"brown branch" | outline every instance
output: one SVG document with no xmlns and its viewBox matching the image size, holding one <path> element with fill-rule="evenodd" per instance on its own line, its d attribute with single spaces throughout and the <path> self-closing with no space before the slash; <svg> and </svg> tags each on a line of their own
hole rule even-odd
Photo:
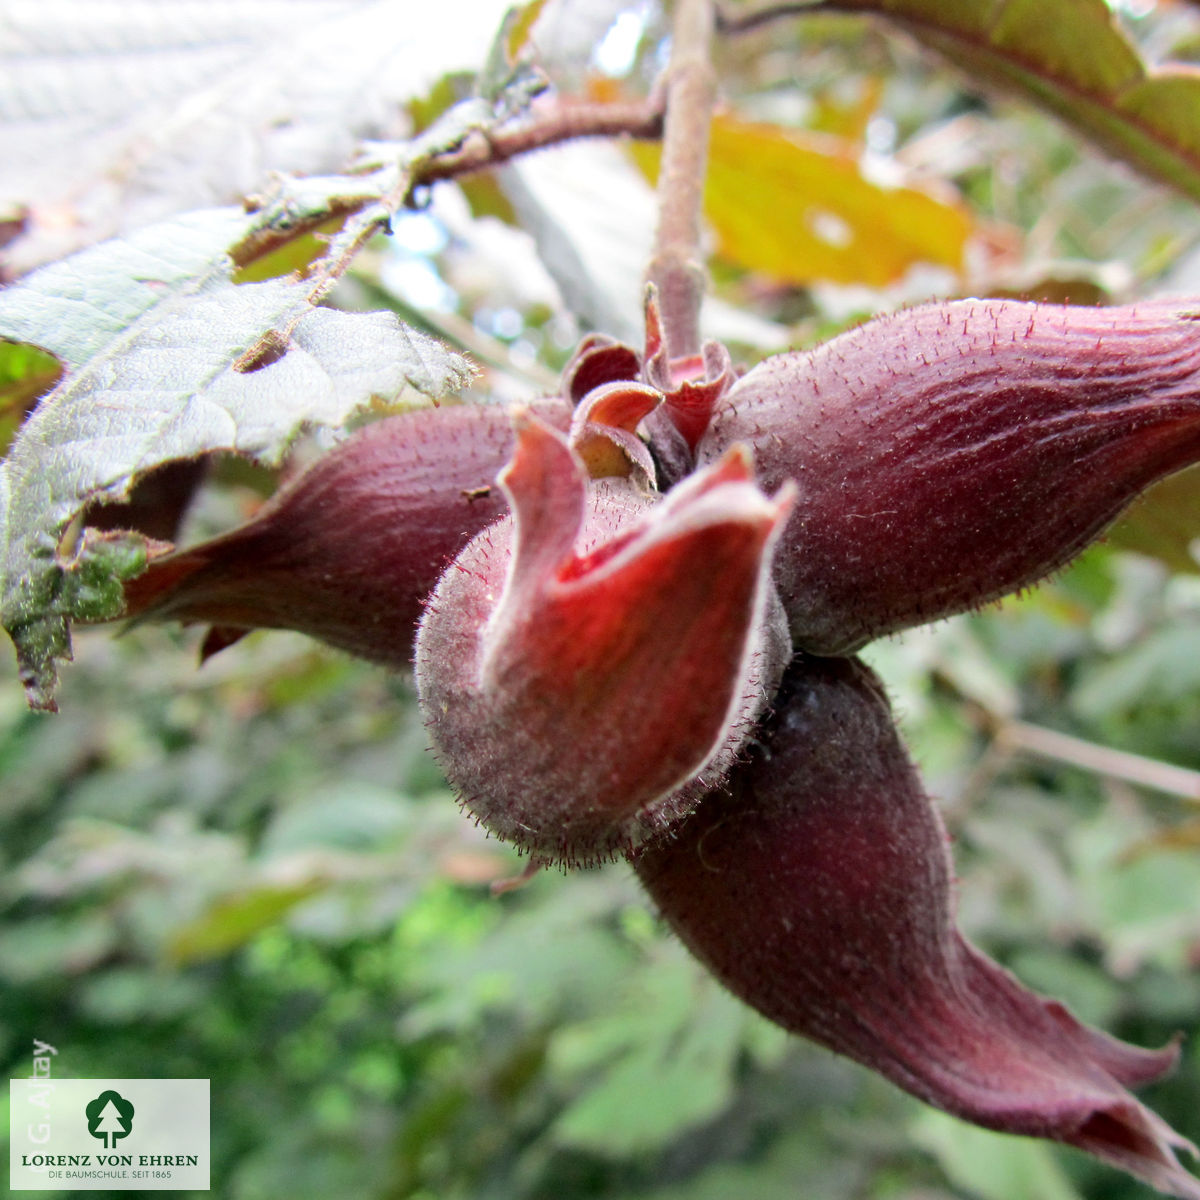
<svg viewBox="0 0 1200 1200">
<path fill-rule="evenodd" d="M 1003 751 L 1035 755 L 1082 768 L 1098 774 L 1200 803 L 1200 772 L 1101 745 L 1021 721 L 1002 722 L 995 734 L 995 745 Z"/>
<path fill-rule="evenodd" d="M 326 209 L 278 230 L 267 227 L 254 231 L 230 251 L 236 267 L 244 268 L 330 220 L 341 217 L 345 222 L 341 233 L 351 230 L 351 236 L 343 239 L 334 260 L 327 258 L 325 268 L 313 268 L 320 290 L 339 277 L 365 243 L 386 225 L 389 218 L 411 201 L 414 189 L 498 166 L 525 153 L 577 139 L 592 137 L 626 137 L 657 140 L 662 134 L 666 93 L 657 90 L 644 101 L 618 104 L 561 101 L 554 107 L 547 106 L 532 120 L 516 128 L 471 135 L 463 145 L 422 162 L 403 175 L 397 187 L 383 196 L 358 195 L 333 199 Z M 352 224 L 366 209 L 383 207 L 354 230 Z M 268 203 L 264 198 L 254 197 L 247 200 L 247 208 L 254 209 Z"/>
<path fill-rule="evenodd" d="M 535 121 L 518 128 L 471 136 L 464 145 L 452 152 L 434 157 L 414 171 L 409 189 L 456 178 L 500 165 L 521 155 L 568 141 L 591 137 L 656 139 L 662 136 L 665 94 L 658 90 L 644 101 L 618 104 L 560 101 L 556 107 L 541 114 Z"/>
<path fill-rule="evenodd" d="M 955 806 L 969 808 L 1017 758 L 1033 756 L 1076 767 L 1104 777 L 1175 796 L 1194 803 L 1200 802 L 1200 772 L 1129 752 L 1118 750 L 991 711 L 975 700 L 964 698 L 967 715 L 989 739 L 987 747 L 958 795 Z M 952 682 L 944 680 L 956 691 Z"/>
<path fill-rule="evenodd" d="M 656 89 L 645 101 L 621 104 L 560 101 L 554 107 L 545 106 L 532 121 L 518 127 L 472 134 L 462 145 L 418 163 L 402 172 L 385 195 L 336 198 L 327 208 L 281 230 L 257 229 L 230 252 L 236 267 L 244 267 L 302 235 L 313 231 L 336 215 L 346 218 L 339 232 L 328 236 L 329 249 L 310 265 L 308 303 L 316 306 L 328 293 L 376 232 L 389 228 L 392 216 L 411 201 L 414 189 L 493 167 L 531 151 L 586 137 L 619 137 L 658 138 L 663 132 L 665 93 Z M 269 330 L 233 364 L 239 372 L 253 372 L 277 360 L 285 351 L 296 326 L 306 313 L 301 310 L 279 328 Z M 707 4 L 709 0 L 680 0 L 684 5 Z M 252 197 L 247 207 L 258 207 L 262 201 Z"/>
</svg>

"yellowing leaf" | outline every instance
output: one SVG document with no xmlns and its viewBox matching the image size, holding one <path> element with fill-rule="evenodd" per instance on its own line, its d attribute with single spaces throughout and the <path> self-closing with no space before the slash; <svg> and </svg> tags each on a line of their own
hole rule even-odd
<svg viewBox="0 0 1200 1200">
<path fill-rule="evenodd" d="M 820 280 L 881 286 L 899 279 L 914 263 L 925 262 L 958 268 L 971 226 L 964 209 L 912 188 L 887 188 L 863 178 L 853 145 L 839 140 L 718 116 L 712 127 L 704 210 L 718 237 L 718 253 L 746 268 L 767 274 L 779 282 L 800 284 Z M 636 146 L 632 150 L 644 169 L 657 159 L 657 146 Z"/>
<path fill-rule="evenodd" d="M 816 91 L 812 97 L 814 111 L 808 122 L 809 126 L 816 131 L 859 142 L 865 138 L 868 124 L 878 110 L 883 91 L 883 81 L 877 77 L 868 77 L 860 81 L 855 93 L 850 97 L 843 96 L 841 88 L 830 86 Z"/>
<path fill-rule="evenodd" d="M 505 51 L 510 62 L 515 62 L 528 41 L 530 33 L 546 5 L 546 0 L 531 0 L 529 2 L 509 11 L 504 23 L 505 35 Z"/>
</svg>

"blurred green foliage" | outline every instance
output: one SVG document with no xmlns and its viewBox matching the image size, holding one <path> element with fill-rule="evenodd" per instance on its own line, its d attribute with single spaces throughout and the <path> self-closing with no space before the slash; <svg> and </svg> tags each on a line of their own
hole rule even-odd
<svg viewBox="0 0 1200 1200">
<path fill-rule="evenodd" d="M 497 897 L 488 884 L 520 873 L 522 863 L 460 815 L 428 753 L 410 685 L 286 634 L 255 635 L 195 670 L 195 636 L 143 629 L 121 639 L 82 633 L 53 718 L 28 713 L 12 671 L 0 677 L 0 1054 L 7 1076 L 29 1075 L 34 1037 L 56 1046 L 55 1075 L 211 1078 L 215 1194 L 237 1200 L 350 1196 L 371 1200 L 930 1200 L 1144 1200 L 1149 1190 L 1083 1156 L 966 1127 L 915 1102 L 868 1073 L 787 1037 L 734 1002 L 660 928 L 624 864 L 567 877 L 547 872 Z M 1181 1069 L 1145 1097 L 1180 1132 L 1200 1141 L 1200 814 L 1194 804 L 996 737 L 1011 719 L 1200 772 L 1200 576 L 1100 546 L 1059 578 L 1007 605 L 871 647 L 916 756 L 956 838 L 961 920 L 967 932 L 1032 986 L 1065 999 L 1080 1017 L 1146 1046 L 1186 1035 Z M 783 28 L 725 49 L 724 76 L 747 117 L 765 117 L 799 94 L 876 89 L 881 144 L 954 184 L 992 237 L 994 255 L 972 280 L 978 290 L 1123 296 L 1170 280 L 1197 291 L 1187 253 L 1200 235 L 1194 207 L 1145 186 L 1086 152 L 1046 118 L 980 100 L 908 48 L 859 23 L 832 22 L 824 40 Z M 786 326 L 794 344 L 809 342 L 896 294 L 769 288 L 730 263 L 715 265 L 723 297 Z M 546 368 L 562 365 L 547 314 L 529 307 L 522 336 Z M 511 299 L 482 292 L 458 297 L 467 321 Z M 388 292 L 366 269 L 360 284 L 376 302 Z"/>
<path fill-rule="evenodd" d="M 408 685 L 286 635 L 258 635 L 199 670 L 163 631 L 141 631 L 122 640 L 83 636 L 58 719 L 26 713 L 16 686 L 0 694 L 3 883 L 0 894 L 0 1046 L 9 1076 L 28 1075 L 34 1036 L 57 1046 L 57 1075 L 211 1077 L 215 1193 L 239 1199 L 291 1195 L 520 1200 L 595 1197 L 653 1200 L 978 1196 L 985 1200 L 1131 1200 L 1147 1190 L 1081 1156 L 960 1126 L 830 1055 L 789 1039 L 726 996 L 657 925 L 624 865 L 565 877 L 553 872 L 495 898 L 487 882 L 518 873 L 520 862 L 460 815 L 429 760 Z M 1145 1045 L 1188 1034 L 1182 1070 L 1148 1097 L 1184 1134 L 1200 1135 L 1200 978 L 1192 968 L 1200 943 L 1200 862 L 1193 847 L 1160 844 L 1165 832 L 1188 828 L 1185 803 L 1021 753 L 989 759 L 975 714 L 984 703 L 1076 735 L 1200 768 L 1200 687 L 1142 681 L 1144 659 L 1200 640 L 1200 589 L 1140 559 L 1099 549 L 1064 577 L 1013 606 L 914 634 L 875 648 L 914 748 L 956 834 L 964 926 L 1031 985 L 1063 998 L 1084 1018 Z"/>
</svg>

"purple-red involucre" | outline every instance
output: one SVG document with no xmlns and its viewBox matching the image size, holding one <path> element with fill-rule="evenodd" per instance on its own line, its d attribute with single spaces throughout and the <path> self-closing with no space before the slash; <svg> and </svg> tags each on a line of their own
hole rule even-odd
<svg viewBox="0 0 1200 1200">
<path fill-rule="evenodd" d="M 945 829 L 897 735 L 881 685 L 857 659 L 799 659 L 790 667 L 762 743 L 730 773 L 727 791 L 710 793 L 672 835 L 639 852 L 633 861 L 641 881 L 683 943 L 736 995 L 781 1026 L 857 1060 L 940 1109 L 989 1128 L 1052 1139 L 1079 1147 L 1172 1194 L 1197 1200 L 1200 1183 L 1180 1168 L 1172 1150 L 1192 1147 L 1125 1090 L 1158 1078 L 1174 1066 L 1178 1048 L 1143 1051 L 1080 1024 L 1061 1004 L 1034 994 L 963 939 L 954 925 L 951 865 Z"/>
<path fill-rule="evenodd" d="M 1174 1158 L 1185 1142 L 1129 1093 L 1172 1067 L 1176 1050 L 1141 1051 L 1081 1025 L 1060 1004 L 1030 993 L 956 931 L 946 833 L 905 753 L 878 682 L 850 654 L 869 639 L 980 606 L 1060 569 L 1153 481 L 1200 458 L 1200 306 L 1170 301 L 1107 309 L 1060 308 L 1005 301 L 959 301 L 874 320 L 810 352 L 775 355 L 739 378 L 723 346 L 670 360 L 651 304 L 645 354 L 592 334 L 567 367 L 561 395 L 511 416 L 494 408 L 435 409 L 384 420 L 358 433 L 298 478 L 242 530 L 158 560 L 127 589 L 131 614 L 212 622 L 209 651 L 254 626 L 295 628 L 393 669 L 409 666 L 417 617 L 416 674 L 423 714 L 447 777 L 475 818 L 538 862 L 588 864 L 624 852 L 681 940 L 736 994 L 783 1027 L 856 1059 L 929 1103 L 990 1128 L 1046 1137 L 1081 1148 L 1184 1200 L 1200 1200 L 1200 1184 Z"/>
</svg>

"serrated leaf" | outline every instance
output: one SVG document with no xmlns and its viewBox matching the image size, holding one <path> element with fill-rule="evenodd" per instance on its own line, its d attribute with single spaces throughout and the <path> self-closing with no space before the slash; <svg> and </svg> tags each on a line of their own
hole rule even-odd
<svg viewBox="0 0 1200 1200">
<path fill-rule="evenodd" d="M 1009 88 L 1056 114 L 1112 154 L 1151 176 L 1164 181 L 1200 200 L 1200 73 L 1188 65 L 1148 68 L 1105 0 L 955 0 L 840 0 L 839 9 L 887 16 L 977 81 Z"/>
<path fill-rule="evenodd" d="M 68 367 L 65 377 L 23 426 L 0 470 L 0 617 L 16 643 L 22 676 L 34 707 L 53 708 L 54 660 L 70 655 L 69 622 L 108 619 L 121 613 L 120 582 L 145 566 L 146 543 L 131 537 L 86 538 L 78 548 L 60 548 L 64 530 L 89 501 L 123 499 L 137 476 L 163 463 L 225 450 L 276 463 L 304 427 L 341 425 L 357 410 L 375 401 L 393 403 L 407 386 L 435 397 L 464 382 L 472 372 L 466 361 L 387 313 L 351 314 L 311 307 L 308 283 L 280 279 L 235 286 L 225 248 L 246 228 L 247 216 L 235 210 L 214 210 L 155 226 L 45 268 L 0 294 L 0 337 L 34 343 L 51 351 Z"/>
<path fill-rule="evenodd" d="M 0 336 L 16 341 L 32 343 L 58 356 L 68 368 L 77 369 L 102 352 L 112 339 L 142 317 L 174 299 L 181 288 L 199 286 L 228 274 L 226 248 L 248 229 L 250 219 L 237 208 L 198 211 L 140 231 L 129 238 L 115 240 L 46 267 L 0 293 Z"/>
<path fill-rule="evenodd" d="M 711 126 L 709 168 L 705 190 L 705 213 L 718 235 L 718 253 L 736 264 L 786 283 L 802 284 L 819 280 L 862 283 L 879 288 L 900 278 L 915 263 L 923 262 L 959 268 L 970 223 L 964 208 L 913 188 L 880 186 L 862 176 L 855 147 L 838 139 L 718 116 Z M 630 150 L 651 174 L 656 174 L 660 147 L 640 144 Z"/>
<path fill-rule="evenodd" d="M 174 212 L 234 201 L 261 186 L 275 170 L 314 176 L 343 168 L 361 139 L 394 136 L 396 112 L 449 71 L 474 70 L 482 61 L 508 0 L 447 0 L 434 7 L 398 0 L 245 0 L 236 4 L 167 4 L 159 0 L 126 0 L 116 7 L 85 0 L 48 0 L 41 4 L 6 5 L 0 59 L 0 203 L 29 208 L 28 230 L 5 251 L 14 274 L 119 232 L 160 220 Z"/>
</svg>

